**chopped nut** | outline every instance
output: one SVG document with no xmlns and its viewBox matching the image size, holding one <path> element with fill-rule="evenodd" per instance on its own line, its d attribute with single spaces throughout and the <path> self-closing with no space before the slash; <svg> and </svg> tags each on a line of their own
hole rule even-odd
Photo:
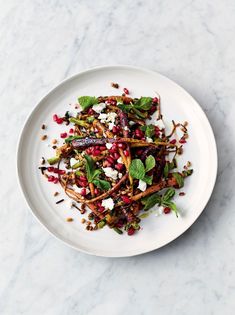
<svg viewBox="0 0 235 315">
<path fill-rule="evenodd" d="M 96 224 L 93 228 L 93 230 L 97 230 L 98 228 L 98 226 Z"/>
<path fill-rule="evenodd" d="M 118 89 L 119 88 L 119 84 L 117 83 L 112 82 L 111 85 L 112 87 Z"/>
<path fill-rule="evenodd" d="M 41 135 L 41 140 L 43 141 L 47 139 L 47 135 L 43 135 L 42 137 Z"/>
<path fill-rule="evenodd" d="M 44 129 L 42 130 L 46 129 L 46 125 L 44 124 L 42 124 L 41 129 Z"/>
<path fill-rule="evenodd" d="M 189 160 L 186 165 L 188 167 L 190 167 L 192 164 Z"/>
<path fill-rule="evenodd" d="M 184 136 L 185 140 L 186 139 L 189 137 L 187 133 L 185 133 Z"/>
<path fill-rule="evenodd" d="M 57 146 L 55 145 L 51 147 L 54 149 L 57 149 Z"/>
<path fill-rule="evenodd" d="M 68 222 L 72 222 L 73 220 L 73 218 L 67 218 L 66 221 Z"/>
<path fill-rule="evenodd" d="M 55 192 L 54 194 L 54 198 L 55 197 L 59 195 L 59 192 Z"/>
<path fill-rule="evenodd" d="M 81 221 L 82 225 L 83 224 L 86 222 L 85 218 L 82 218 Z"/>
<path fill-rule="evenodd" d="M 52 144 L 56 144 L 57 142 L 56 138 L 55 140 L 54 138 L 52 141 Z"/>
<path fill-rule="evenodd" d="M 86 222 L 87 225 L 91 225 L 91 222 L 89 221 Z"/>
</svg>

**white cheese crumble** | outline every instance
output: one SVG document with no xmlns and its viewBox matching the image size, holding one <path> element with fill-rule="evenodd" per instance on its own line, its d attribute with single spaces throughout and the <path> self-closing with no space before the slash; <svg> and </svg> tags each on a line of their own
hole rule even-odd
<svg viewBox="0 0 235 315">
<path fill-rule="evenodd" d="M 141 191 L 145 191 L 147 187 L 146 181 L 145 183 L 144 181 L 140 179 L 139 182 L 139 184 L 137 188 L 141 190 Z"/>
<path fill-rule="evenodd" d="M 133 121 L 129 121 L 129 125 L 132 126 L 136 123 Z"/>
<path fill-rule="evenodd" d="M 123 164 L 123 162 L 122 157 L 119 157 L 117 161 L 118 163 Z"/>
<path fill-rule="evenodd" d="M 125 125 L 124 130 L 129 131 L 130 130 L 127 125 L 126 127 Z"/>
<path fill-rule="evenodd" d="M 111 130 L 113 128 L 117 115 L 115 112 L 110 112 L 106 114 L 102 113 L 98 116 L 98 119 L 103 123 L 110 123 L 109 129 Z M 111 125 L 112 123 L 113 125 Z"/>
<path fill-rule="evenodd" d="M 115 124 L 111 122 L 111 123 L 108 124 L 109 131 L 110 130 L 112 130 L 115 125 Z"/>
<path fill-rule="evenodd" d="M 106 147 L 108 150 L 111 149 L 112 145 L 111 143 L 106 143 Z"/>
<path fill-rule="evenodd" d="M 92 109 L 97 113 L 101 113 L 102 110 L 106 108 L 106 104 L 104 103 L 98 103 L 100 104 L 96 104 L 92 106 Z"/>
<path fill-rule="evenodd" d="M 73 185 L 73 187 L 74 191 L 80 194 L 81 194 L 81 192 L 84 188 L 77 187 L 77 185 Z M 87 188 L 85 188 L 86 190 L 86 195 L 91 191 Z"/>
<path fill-rule="evenodd" d="M 146 141 L 149 143 L 152 143 L 153 142 L 152 138 L 148 137 L 146 137 Z"/>
<path fill-rule="evenodd" d="M 162 119 L 158 119 L 160 120 L 154 120 L 154 123 L 152 123 L 160 129 L 160 130 L 165 129 L 165 124 L 164 124 Z"/>
<path fill-rule="evenodd" d="M 73 167 L 76 163 L 80 162 L 74 158 L 71 158 L 70 161 L 70 166 Z"/>
<path fill-rule="evenodd" d="M 121 179 L 123 175 L 122 173 L 118 173 L 119 180 L 120 179 Z"/>
<path fill-rule="evenodd" d="M 102 168 L 106 176 L 113 179 L 114 180 L 116 180 L 118 175 L 118 171 L 113 169 L 114 168 L 108 167 L 104 168 Z"/>
<path fill-rule="evenodd" d="M 109 199 L 104 199 L 102 202 L 102 206 L 106 209 L 112 210 L 114 207 L 114 202 L 112 198 L 107 198 Z"/>
</svg>

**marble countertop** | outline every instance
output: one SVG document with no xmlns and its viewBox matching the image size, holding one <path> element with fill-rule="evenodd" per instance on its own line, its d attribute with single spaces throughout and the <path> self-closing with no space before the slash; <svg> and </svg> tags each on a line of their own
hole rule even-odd
<svg viewBox="0 0 235 315">
<path fill-rule="evenodd" d="M 235 111 L 234 101 L 235 97 L 235 43 L 234 39 L 235 25 L 235 4 L 234 0 L 220 1 L 199 0 L 165 1 L 143 0 L 133 1 L 77 0 L 63 1 L 12 0 L 1 2 L 0 19 L 0 68 L 1 144 L 3 149 L 1 153 L 0 230 L 0 313 L 4 315 L 29 315 L 33 314 L 58 315 L 72 314 L 97 315 L 103 314 L 116 315 L 122 314 L 197 315 L 233 314 L 235 307 L 235 257 L 234 253 L 235 237 L 234 157 Z M 104 64 L 127 64 L 145 67 L 159 72 L 178 82 L 197 99 L 206 113 L 214 130 L 218 147 L 219 167 L 217 183 L 209 203 L 197 222 L 182 236 L 166 247 L 151 253 L 131 258 L 114 259 L 94 257 L 77 252 L 54 239 L 31 215 L 19 189 L 15 168 L 17 140 L 26 117 L 43 95 L 62 80 L 84 69 Z"/>
</svg>

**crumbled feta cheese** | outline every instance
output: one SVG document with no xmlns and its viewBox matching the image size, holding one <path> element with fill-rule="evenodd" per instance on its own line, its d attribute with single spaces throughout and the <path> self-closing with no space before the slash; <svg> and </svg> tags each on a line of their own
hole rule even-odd
<svg viewBox="0 0 235 315">
<path fill-rule="evenodd" d="M 80 162 L 74 158 L 71 158 L 70 161 L 70 166 L 73 167 L 76 163 Z"/>
<path fill-rule="evenodd" d="M 129 131 L 130 130 L 127 125 L 126 127 L 125 125 L 124 130 Z"/>
<path fill-rule="evenodd" d="M 112 130 L 115 125 L 113 124 L 115 123 L 109 123 L 108 126 L 109 130 Z"/>
<path fill-rule="evenodd" d="M 133 121 L 129 121 L 129 125 L 132 126 L 136 123 Z"/>
<path fill-rule="evenodd" d="M 117 161 L 118 163 L 123 164 L 123 162 L 122 157 L 119 157 Z"/>
<path fill-rule="evenodd" d="M 141 191 L 145 191 L 147 187 L 146 181 L 145 183 L 144 181 L 140 179 L 139 182 L 139 184 L 137 188 L 141 190 Z"/>
<path fill-rule="evenodd" d="M 102 168 L 106 176 L 113 179 L 114 180 L 116 180 L 118 175 L 118 171 L 113 169 L 110 167 L 105 167 L 107 168 Z"/>
<path fill-rule="evenodd" d="M 98 116 L 98 119 L 103 123 L 110 123 L 110 125 L 109 129 L 111 130 L 113 128 L 117 115 L 115 112 L 110 112 L 106 114 L 102 113 Z M 113 125 L 111 125 L 112 123 Z"/>
<path fill-rule="evenodd" d="M 152 138 L 148 137 L 146 137 L 146 141 L 149 143 L 152 143 L 153 142 Z"/>
<path fill-rule="evenodd" d="M 162 120 L 163 119 L 158 119 L 160 120 L 155 120 L 154 123 L 154 125 L 158 127 L 160 130 L 165 129 L 165 126 Z"/>
<path fill-rule="evenodd" d="M 112 145 L 111 143 L 106 143 L 106 147 L 108 150 L 111 149 Z"/>
<path fill-rule="evenodd" d="M 102 202 L 102 206 L 107 210 L 112 210 L 114 207 L 114 202 L 112 198 L 107 198 L 109 199 L 104 199 Z"/>
<path fill-rule="evenodd" d="M 103 113 L 101 113 L 100 115 L 99 113 L 98 119 L 103 123 L 105 123 L 107 119 L 107 114 Z"/>
<path fill-rule="evenodd" d="M 119 180 L 120 179 L 121 179 L 123 175 L 122 173 L 118 173 Z"/>
<path fill-rule="evenodd" d="M 104 103 L 98 103 L 100 104 L 96 104 L 92 106 L 92 109 L 97 113 L 101 113 L 103 109 L 107 108 L 106 107 L 106 104 Z"/>
</svg>

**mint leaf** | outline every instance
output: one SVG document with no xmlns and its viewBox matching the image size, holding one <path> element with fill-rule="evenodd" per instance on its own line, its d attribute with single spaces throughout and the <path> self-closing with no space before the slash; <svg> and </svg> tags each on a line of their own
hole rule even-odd
<svg viewBox="0 0 235 315">
<path fill-rule="evenodd" d="M 151 108 L 152 104 L 152 98 L 150 97 L 141 97 L 141 98 L 137 100 L 134 104 L 134 107 L 138 109 L 145 110 L 149 110 Z"/>
<path fill-rule="evenodd" d="M 163 174 L 165 178 L 167 178 L 170 171 L 177 167 L 177 164 L 175 159 L 174 158 L 171 162 L 167 161 L 164 168 Z"/>
<path fill-rule="evenodd" d="M 147 113 L 143 113 L 139 110 L 136 108 L 134 107 L 132 108 L 135 113 L 138 117 L 146 119 L 147 117 Z"/>
<path fill-rule="evenodd" d="M 162 203 L 163 206 L 168 207 L 171 209 L 172 209 L 173 212 L 175 212 L 177 218 L 178 216 L 178 209 L 175 203 L 174 203 L 170 201 L 164 201 L 166 202 Z"/>
<path fill-rule="evenodd" d="M 87 178 L 89 183 L 91 183 L 92 182 L 95 169 L 95 167 L 94 160 L 88 155 L 84 155 L 84 157 L 86 161 L 85 166 Z"/>
<path fill-rule="evenodd" d="M 150 138 L 154 136 L 155 134 L 155 129 L 154 125 L 150 124 L 149 126 L 148 124 L 145 132 L 145 135 Z"/>
<path fill-rule="evenodd" d="M 96 97 L 86 96 L 81 96 L 83 97 L 79 97 L 78 100 L 78 101 L 81 106 L 83 110 L 85 110 L 93 105 L 98 104 L 98 99 Z"/>
<path fill-rule="evenodd" d="M 159 205 L 161 202 L 161 196 L 156 193 L 154 194 L 153 194 L 142 199 L 141 202 L 143 205 L 144 203 L 144 210 L 146 211 L 148 210 L 158 203 Z"/>
<path fill-rule="evenodd" d="M 146 158 L 145 162 L 146 168 L 146 172 L 147 172 L 154 168 L 156 164 L 155 158 L 151 155 L 150 155 Z"/>
<path fill-rule="evenodd" d="M 132 105 L 120 104 L 120 103 L 116 105 L 124 112 L 127 113 L 134 107 Z"/>
<path fill-rule="evenodd" d="M 146 174 L 142 180 L 148 184 L 148 185 L 152 185 L 153 176 L 148 176 Z"/>
<path fill-rule="evenodd" d="M 173 198 L 175 194 L 175 190 L 173 188 L 169 188 L 169 190 L 168 188 L 162 197 L 162 202 L 166 202 Z"/>
<path fill-rule="evenodd" d="M 172 173 L 173 176 L 176 180 L 179 187 L 180 188 L 182 188 L 184 185 L 184 180 L 182 176 L 178 173 Z"/>
<path fill-rule="evenodd" d="M 102 172 L 101 170 L 98 169 L 94 170 L 94 171 L 92 175 L 92 181 L 98 178 L 99 176 Z"/>
<path fill-rule="evenodd" d="M 102 190 L 109 190 L 111 188 L 111 184 L 107 181 L 106 180 L 94 179 L 93 182 L 96 186 Z"/>
<path fill-rule="evenodd" d="M 139 159 L 134 159 L 131 164 L 129 168 L 130 175 L 134 178 L 139 179 L 143 179 L 145 175 L 145 168 L 143 162 Z"/>
</svg>

